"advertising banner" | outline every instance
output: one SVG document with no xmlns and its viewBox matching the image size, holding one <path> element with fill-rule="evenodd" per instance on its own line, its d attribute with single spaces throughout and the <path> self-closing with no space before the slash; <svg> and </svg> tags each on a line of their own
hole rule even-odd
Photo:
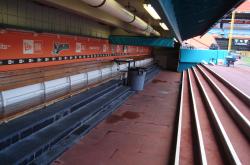
<svg viewBox="0 0 250 165">
<path fill-rule="evenodd" d="M 88 37 L 82 37 L 66 35 L 62 35 L 45 33 L 39 33 L 23 31 L 1 30 L 0 28 L 0 71 L 38 67 L 68 63 L 85 61 L 104 60 L 112 60 L 116 58 L 121 58 L 137 56 L 143 56 L 151 54 L 151 47 L 139 46 L 117 45 L 109 44 L 109 41 L 105 39 L 94 38 Z"/>
</svg>

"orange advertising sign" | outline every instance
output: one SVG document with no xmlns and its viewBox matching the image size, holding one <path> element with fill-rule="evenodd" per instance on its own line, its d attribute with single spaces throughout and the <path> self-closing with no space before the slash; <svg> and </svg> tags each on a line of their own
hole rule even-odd
<svg viewBox="0 0 250 165">
<path fill-rule="evenodd" d="M 149 55 L 151 51 L 150 47 L 137 46 L 117 45 L 113 45 L 109 44 L 108 40 L 95 38 L 53 34 L 45 33 L 40 33 L 21 31 L 4 30 L 0 30 L 0 71 L 15 69 L 20 69 L 25 68 L 36 67 L 61 64 L 65 63 L 85 61 L 98 60 L 111 60 L 117 58 L 121 56 L 136 56 Z"/>
</svg>

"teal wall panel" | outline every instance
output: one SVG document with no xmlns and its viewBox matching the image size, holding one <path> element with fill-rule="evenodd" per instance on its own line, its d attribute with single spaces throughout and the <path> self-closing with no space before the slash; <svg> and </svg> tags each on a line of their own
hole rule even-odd
<svg viewBox="0 0 250 165">
<path fill-rule="evenodd" d="M 180 60 L 178 70 L 180 72 L 197 64 L 202 62 L 203 60 L 207 62 L 210 62 L 213 58 L 213 62 L 217 63 L 218 58 L 219 59 L 224 59 L 226 55 L 227 57 L 228 51 L 226 50 L 195 50 L 185 49 L 181 49 L 180 52 Z"/>
<path fill-rule="evenodd" d="M 227 51 L 225 50 L 195 50 L 185 49 L 181 49 L 180 54 L 180 62 L 184 62 L 199 63 L 203 60 L 209 62 L 212 58 L 216 60 L 218 59 L 225 58 L 226 54 L 227 56 Z"/>
<path fill-rule="evenodd" d="M 164 47 L 173 48 L 174 46 L 174 42 L 173 38 L 167 38 L 149 37 L 144 37 L 126 36 L 116 36 L 112 35 L 108 37 L 110 38 L 109 39 L 110 43 L 115 44 L 128 45 L 145 46 L 160 47 Z"/>
</svg>

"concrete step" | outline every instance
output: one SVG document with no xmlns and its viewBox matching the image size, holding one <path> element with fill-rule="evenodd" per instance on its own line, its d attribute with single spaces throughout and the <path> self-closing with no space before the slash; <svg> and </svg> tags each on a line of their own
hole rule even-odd
<svg viewBox="0 0 250 165">
<path fill-rule="evenodd" d="M 0 125 L 0 151 L 9 146 L 36 132 L 45 127 L 48 126 L 56 121 L 61 119 L 65 117 L 78 109 L 99 97 L 105 94 L 106 92 L 115 88 L 122 83 L 119 81 L 113 80 L 106 83 L 74 96 L 39 110 L 33 112 L 11 121 Z"/>
<path fill-rule="evenodd" d="M 245 164 L 250 161 L 248 154 L 250 150 L 249 146 L 248 127 L 248 119 L 242 120 L 237 113 L 242 111 L 243 117 L 246 114 L 244 110 L 247 106 L 244 101 L 235 103 L 236 98 L 228 96 L 232 93 L 241 98 L 241 96 L 236 94 L 232 88 L 220 82 L 216 76 L 200 66 L 198 66 L 183 72 L 179 110 L 177 116 L 177 130 L 175 135 L 176 139 L 175 138 L 174 164 Z"/>
<path fill-rule="evenodd" d="M 25 164 L 31 162 L 38 157 L 43 153 L 47 151 L 56 144 L 80 127 L 86 120 L 90 118 L 97 113 L 114 100 L 121 96 L 125 92 L 127 92 L 130 88 L 121 86 L 102 96 L 94 101 L 83 107 L 78 110 L 55 123 L 50 126 L 40 130 L 33 135 L 28 137 L 21 141 L 5 149 L 4 151 L 0 152 L 0 162 L 3 162 L 5 164 Z M 90 127 L 86 124 L 86 128 Z"/>
</svg>

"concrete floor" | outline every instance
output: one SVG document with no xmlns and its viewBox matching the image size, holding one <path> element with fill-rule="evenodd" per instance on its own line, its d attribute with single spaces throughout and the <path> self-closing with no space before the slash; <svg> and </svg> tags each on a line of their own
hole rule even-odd
<svg viewBox="0 0 250 165">
<path fill-rule="evenodd" d="M 250 96 L 250 67 L 245 66 L 236 64 L 234 67 L 230 66 L 231 67 L 221 66 L 213 66 L 207 65 L 208 67 L 230 82 L 231 83 L 240 89 L 245 93 Z"/>
<path fill-rule="evenodd" d="M 178 95 L 181 75 L 182 74 L 168 71 L 162 71 L 155 79 L 146 86 L 144 91 L 138 93 L 131 97 L 115 112 L 109 117 L 101 123 L 86 136 L 76 144 L 66 151 L 63 155 L 53 162 L 54 165 L 61 164 L 70 165 L 74 164 L 75 165 L 119 165 L 165 165 L 169 160 L 171 148 L 175 117 L 177 108 Z"/>
</svg>

